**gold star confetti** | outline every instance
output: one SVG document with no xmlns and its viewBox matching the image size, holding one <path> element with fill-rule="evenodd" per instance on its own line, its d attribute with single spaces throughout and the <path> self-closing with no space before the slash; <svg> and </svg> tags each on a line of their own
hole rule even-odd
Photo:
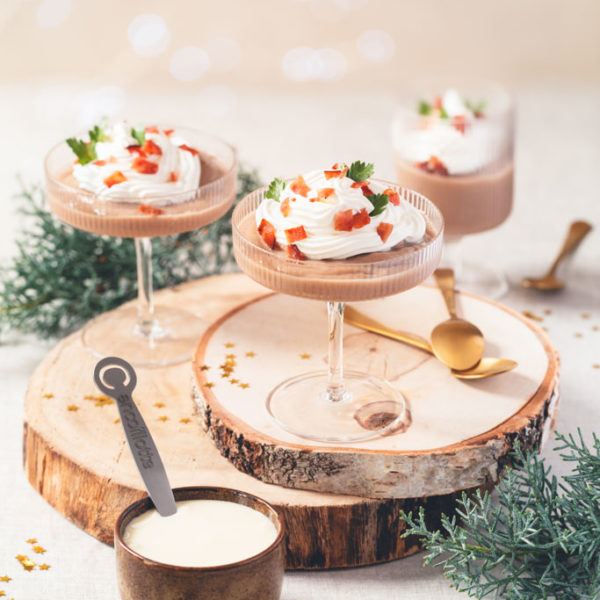
<svg viewBox="0 0 600 600">
<path fill-rule="evenodd" d="M 234 378 L 233 377 L 230 381 L 231 384 L 235 384 L 234 385 L 239 383 L 239 380 Z"/>
<path fill-rule="evenodd" d="M 245 354 L 246 357 L 254 357 L 256 356 L 255 352 L 251 351 L 247 352 Z"/>
<path fill-rule="evenodd" d="M 301 353 L 300 356 L 300 358 L 306 360 L 311 358 L 311 355 L 308 353 Z"/>
<path fill-rule="evenodd" d="M 585 312 L 587 313 L 582 313 L 581 316 L 583 319 L 589 319 L 591 317 L 590 313 Z"/>
<path fill-rule="evenodd" d="M 235 344 L 230 342 L 227 342 L 223 345 L 227 348 L 231 348 L 235 347 Z"/>
<path fill-rule="evenodd" d="M 6 596 L 6 593 L 2 590 L 0 590 L 0 597 L 2 597 Z"/>
<path fill-rule="evenodd" d="M 191 419 L 186 417 L 187 418 L 181 418 L 179 421 L 180 423 L 187 424 L 191 422 Z"/>
<path fill-rule="evenodd" d="M 596 325 L 592 327 L 593 332 L 594 331 L 598 331 L 600 330 L 600 326 Z"/>
<path fill-rule="evenodd" d="M 96 408 L 97 407 L 101 407 L 107 405 L 114 404 L 114 400 L 110 398 L 107 396 L 95 396 L 94 399 Z"/>
<path fill-rule="evenodd" d="M 43 547 L 41 545 L 37 545 L 32 547 L 33 551 L 38 554 L 44 554 L 47 550 Z"/>
<path fill-rule="evenodd" d="M 232 353 L 230 353 L 225 356 L 226 359 L 235 359 L 236 355 Z"/>
<path fill-rule="evenodd" d="M 574 334 L 574 337 L 578 338 L 582 338 L 583 336 L 583 334 L 579 332 L 578 332 Z"/>
<path fill-rule="evenodd" d="M 239 387 L 243 389 L 247 389 L 250 385 L 249 383 L 241 383 L 240 382 Z"/>
<path fill-rule="evenodd" d="M 541 316 L 537 315 L 532 312 L 528 310 L 523 310 L 522 313 L 524 316 L 532 320 L 540 322 L 544 320 Z"/>
<path fill-rule="evenodd" d="M 200 370 L 205 371 L 209 370 L 211 368 L 208 365 L 204 364 L 200 367 Z"/>
<path fill-rule="evenodd" d="M 49 399 L 54 398 L 54 394 L 50 393 L 45 393 L 44 395 L 43 393 L 43 398 Z"/>
<path fill-rule="evenodd" d="M 223 372 L 221 375 L 222 378 L 228 378 L 230 374 L 229 372 Z"/>
<path fill-rule="evenodd" d="M 595 369 L 600 369 L 600 364 L 596 363 L 591 366 Z"/>
<path fill-rule="evenodd" d="M 78 405 L 70 404 L 72 405 L 68 405 L 67 408 L 68 411 L 77 411 L 79 410 L 79 406 Z"/>
<path fill-rule="evenodd" d="M 121 422 L 121 419 L 120 418 L 116 418 L 114 421 L 115 424 L 117 424 Z"/>
<path fill-rule="evenodd" d="M 87 400 L 94 400 L 95 398 L 95 396 L 91 394 L 86 394 L 88 395 L 84 395 L 84 399 Z"/>
<path fill-rule="evenodd" d="M 157 420 L 164 422 L 166 422 L 168 420 L 168 416 L 164 415 L 163 415 L 159 417 L 158 418 Z"/>
<path fill-rule="evenodd" d="M 203 385 L 205 386 L 203 387 L 210 388 L 214 387 L 215 384 L 212 382 L 207 382 Z"/>
<path fill-rule="evenodd" d="M 31 538 L 25 541 L 28 543 L 31 544 L 37 544 L 38 542 L 39 541 L 35 538 Z"/>
<path fill-rule="evenodd" d="M 552 309 L 545 309 L 544 312 L 545 315 L 548 315 L 552 314 Z"/>
<path fill-rule="evenodd" d="M 44 563 L 42 564 L 40 564 L 38 568 L 41 570 L 47 570 L 51 568 L 51 565 Z"/>
<path fill-rule="evenodd" d="M 7 575 L 3 576 L 1 576 L 0 579 L 1 582 L 5 582 L 7 583 L 11 581 L 13 579 Z"/>
<path fill-rule="evenodd" d="M 161 402 L 155 402 L 153 406 L 157 408 L 161 408 L 165 406 L 165 403 Z"/>
<path fill-rule="evenodd" d="M 31 571 L 35 568 L 36 563 L 24 555 L 17 555 L 16 558 L 21 564 L 26 571 Z"/>
</svg>

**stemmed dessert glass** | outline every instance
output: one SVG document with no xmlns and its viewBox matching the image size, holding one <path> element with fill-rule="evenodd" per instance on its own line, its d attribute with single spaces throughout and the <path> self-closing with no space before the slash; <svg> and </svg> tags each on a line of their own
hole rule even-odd
<svg viewBox="0 0 600 600">
<path fill-rule="evenodd" d="M 463 82 L 436 80 L 416 82 L 406 88 L 400 99 L 393 122 L 393 140 L 398 182 L 423 194 L 434 202 L 444 215 L 445 227 L 444 250 L 440 265 L 454 268 L 457 287 L 489 297 L 498 298 L 508 290 L 507 278 L 490 264 L 471 260 L 463 260 L 462 241 L 464 236 L 491 230 L 504 222 L 511 212 L 513 200 L 514 154 L 514 102 L 509 93 L 497 84 L 482 82 Z M 427 103 L 435 113 L 436 98 L 440 99 L 445 90 L 456 89 L 474 112 L 476 117 L 467 120 L 449 115 L 443 119 L 437 120 L 428 113 Z M 439 156 L 430 153 L 432 139 L 426 140 L 422 134 L 431 127 L 432 122 L 443 129 L 436 132 L 442 135 L 433 144 L 443 148 Z M 447 132 L 454 133 L 454 140 Z"/>
<path fill-rule="evenodd" d="M 51 150 L 45 159 L 46 195 L 50 208 L 59 219 L 75 228 L 92 233 L 134 239 L 137 259 L 138 306 L 127 306 L 95 318 L 83 328 L 82 337 L 84 345 L 97 356 L 118 355 L 124 357 L 134 365 L 152 367 L 173 364 L 190 358 L 197 339 L 207 325 L 200 317 L 173 303 L 155 306 L 153 299 L 152 270 L 152 237 L 176 234 L 203 227 L 217 220 L 227 212 L 235 199 L 237 162 L 235 150 L 227 143 L 214 136 L 190 129 L 178 127 L 174 130 L 191 146 L 198 151 L 202 166 L 200 180 L 196 188 L 150 199 L 112 196 L 110 200 L 103 199 L 91 192 L 79 188 L 71 173 L 74 155 L 66 143 L 62 141 Z M 98 260 L 115 269 L 121 268 L 110 256 L 99 256 Z"/>
<path fill-rule="evenodd" d="M 343 260 L 300 260 L 287 257 L 285 252 L 266 248 L 256 232 L 255 211 L 266 196 L 267 187 L 260 188 L 244 198 L 234 210 L 232 221 L 234 255 L 240 268 L 255 281 L 278 292 L 327 302 L 328 324 L 328 365 L 326 370 L 302 374 L 283 381 L 272 390 L 267 399 L 267 410 L 282 429 L 306 439 L 329 442 L 347 442 L 367 439 L 390 433 L 406 425 L 406 402 L 400 391 L 381 378 L 365 373 L 343 370 L 343 315 L 345 302 L 367 300 L 392 295 L 414 287 L 428 277 L 438 264 L 442 249 L 443 219 L 438 209 L 422 195 L 388 182 L 378 181 L 386 188 L 393 188 L 408 202 L 422 212 L 427 222 L 427 234 L 422 242 L 384 252 L 366 254 Z"/>
</svg>

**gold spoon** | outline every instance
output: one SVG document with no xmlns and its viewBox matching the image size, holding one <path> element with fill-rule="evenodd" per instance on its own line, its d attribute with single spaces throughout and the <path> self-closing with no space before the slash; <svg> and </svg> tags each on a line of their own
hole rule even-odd
<svg viewBox="0 0 600 600">
<path fill-rule="evenodd" d="M 478 364 L 483 355 L 485 343 L 482 332 L 473 324 L 457 316 L 455 306 L 454 283 L 454 274 L 452 269 L 437 269 L 434 273 L 434 277 L 440 289 L 450 315 L 449 319 L 437 325 L 431 333 L 431 344 L 433 352 L 438 359 L 452 369 L 463 371 L 471 368 Z"/>
<path fill-rule="evenodd" d="M 549 270 L 547 274 L 539 278 L 524 278 L 520 283 L 525 287 L 543 291 L 555 291 L 565 288 L 565 282 L 555 277 L 556 270 L 564 258 L 576 249 L 587 234 L 591 231 L 592 227 L 590 224 L 584 221 L 575 221 L 570 226 L 567 236 L 559 253 Z"/>
<path fill-rule="evenodd" d="M 433 349 L 427 340 L 413 334 L 397 330 L 393 330 L 373 319 L 365 315 L 349 305 L 346 305 L 344 313 L 344 321 L 354 326 L 404 343 L 422 350 L 433 355 Z M 481 379 L 508 371 L 513 369 L 519 364 L 514 361 L 507 359 L 489 357 L 485 357 L 480 360 L 478 364 L 471 368 L 464 371 L 450 370 L 455 377 L 463 379 Z"/>
</svg>

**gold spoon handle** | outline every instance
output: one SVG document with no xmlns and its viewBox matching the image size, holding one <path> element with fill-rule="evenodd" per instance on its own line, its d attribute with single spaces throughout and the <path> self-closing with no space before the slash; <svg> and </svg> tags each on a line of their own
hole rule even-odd
<svg viewBox="0 0 600 600">
<path fill-rule="evenodd" d="M 574 251 L 585 237 L 591 230 L 592 226 L 588 223 L 583 221 L 574 221 L 570 227 L 567 236 L 559 253 L 552 265 L 547 275 L 548 276 L 554 276 L 555 272 L 562 261 L 567 255 Z"/>
<path fill-rule="evenodd" d="M 433 354 L 431 346 L 426 340 L 412 334 L 396 330 L 392 330 L 382 324 L 358 311 L 349 305 L 345 306 L 344 321 L 359 328 L 405 343 L 429 353 Z"/>
<path fill-rule="evenodd" d="M 440 268 L 435 271 L 433 275 L 444 299 L 447 308 L 449 313 L 452 318 L 457 318 L 455 302 L 454 285 L 455 285 L 454 274 L 453 270 L 448 268 Z"/>
</svg>

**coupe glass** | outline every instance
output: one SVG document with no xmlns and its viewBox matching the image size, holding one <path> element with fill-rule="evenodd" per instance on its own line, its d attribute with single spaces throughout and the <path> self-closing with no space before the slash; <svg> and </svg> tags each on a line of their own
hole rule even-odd
<svg viewBox="0 0 600 600">
<path fill-rule="evenodd" d="M 190 357 L 196 342 L 206 325 L 202 319 L 175 303 L 155 306 L 153 299 L 152 272 L 152 237 L 181 233 L 206 226 L 223 216 L 233 204 L 236 191 L 236 153 L 232 147 L 220 139 L 191 129 L 175 128 L 177 134 L 186 140 L 187 144 L 198 150 L 202 161 L 201 180 L 195 189 L 150 199 L 138 199 L 113 197 L 108 201 L 78 187 L 70 174 L 74 159 L 74 154 L 64 141 L 50 151 L 45 160 L 46 194 L 50 208 L 59 219 L 75 228 L 100 235 L 134 238 L 137 260 L 138 299 L 137 306 L 127 306 L 96 318 L 86 325 L 82 333 L 84 345 L 97 356 L 120 355 L 136 366 L 163 366 L 183 361 Z M 106 268 L 121 269 L 116 257 L 99 256 L 98 260 L 106 263 Z"/>
<path fill-rule="evenodd" d="M 232 220 L 234 254 L 240 268 L 255 281 L 278 292 L 327 302 L 328 322 L 328 370 L 302 374 L 283 381 L 272 390 L 267 399 L 267 410 L 282 429 L 307 439 L 329 442 L 347 442 L 367 439 L 390 433 L 405 425 L 406 403 L 402 394 L 385 380 L 366 373 L 343 371 L 343 315 L 345 302 L 368 300 L 395 294 L 416 286 L 430 275 L 438 264 L 442 249 L 443 219 L 438 209 L 422 195 L 388 182 L 379 181 L 386 188 L 392 188 L 423 213 L 428 223 L 426 240 L 392 251 L 367 254 L 343 260 L 299 260 L 288 258 L 284 251 L 266 249 L 256 232 L 255 211 L 265 197 L 267 188 L 259 189 L 244 198 L 234 210 Z"/>
<path fill-rule="evenodd" d="M 443 214 L 445 225 L 444 250 L 440 265 L 453 268 L 457 287 L 489 297 L 498 298 L 508 290 L 507 281 L 503 273 L 493 269 L 489 262 L 463 261 L 460 241 L 466 236 L 491 230 L 504 222 L 511 212 L 513 199 L 514 155 L 514 103 L 508 92 L 496 84 L 480 82 L 462 82 L 437 80 L 415 83 L 404 91 L 398 106 L 393 123 L 393 139 L 398 183 L 421 193 L 434 202 Z M 423 169 L 423 163 L 429 159 L 430 142 L 423 142 L 422 131 L 427 130 L 430 117 L 417 114 L 420 101 L 432 102 L 436 96 L 440 97 L 447 89 L 456 89 L 461 97 L 475 103 L 485 101 L 481 116 L 462 127 L 462 139 L 444 142 L 444 153 L 460 168 L 460 174 L 429 172 Z M 439 122 L 450 130 L 454 126 L 450 117 Z"/>
</svg>

